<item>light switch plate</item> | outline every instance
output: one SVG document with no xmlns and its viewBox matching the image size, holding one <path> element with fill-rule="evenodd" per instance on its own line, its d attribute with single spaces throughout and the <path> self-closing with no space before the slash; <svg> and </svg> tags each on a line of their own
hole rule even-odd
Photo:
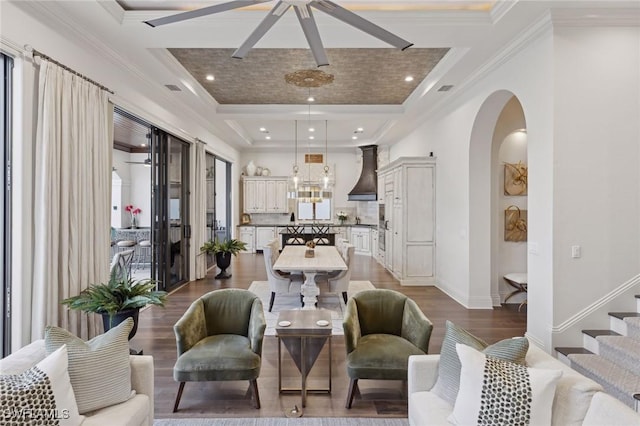
<svg viewBox="0 0 640 426">
<path fill-rule="evenodd" d="M 581 256 L 581 246 L 579 245 L 573 245 L 571 248 L 571 257 L 574 258 L 580 258 Z"/>
</svg>

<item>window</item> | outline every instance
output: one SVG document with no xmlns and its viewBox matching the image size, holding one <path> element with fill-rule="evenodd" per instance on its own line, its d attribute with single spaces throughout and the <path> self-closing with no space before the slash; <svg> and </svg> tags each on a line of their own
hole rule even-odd
<svg viewBox="0 0 640 426">
<path fill-rule="evenodd" d="M 2 70 L 2 79 L 0 83 L 0 132 L 2 133 L 4 143 L 0 155 L 3 165 L 3 172 L 0 182 L 2 193 L 0 197 L 0 208 L 3 218 L 2 232 L 0 236 L 0 276 L 2 280 L 2 294 L 0 298 L 0 353 L 3 357 L 9 354 L 10 348 L 10 301 L 11 295 L 10 264 L 11 230 L 11 148 L 12 96 L 12 80 L 13 60 L 4 54 L 0 54 L 0 63 Z"/>
<path fill-rule="evenodd" d="M 307 203 L 298 201 L 298 220 L 331 220 L 331 199 L 323 199 L 323 201 L 314 203 Z"/>
</svg>

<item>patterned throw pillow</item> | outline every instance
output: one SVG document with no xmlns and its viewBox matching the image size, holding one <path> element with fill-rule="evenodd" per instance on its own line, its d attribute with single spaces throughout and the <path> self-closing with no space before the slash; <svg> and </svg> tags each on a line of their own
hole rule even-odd
<svg viewBox="0 0 640 426">
<path fill-rule="evenodd" d="M 106 332 L 86 342 L 64 329 L 52 326 L 48 326 L 45 331 L 45 347 L 48 354 L 63 345 L 67 344 L 69 364 L 69 374 L 80 414 L 85 413 L 126 401 L 131 395 L 131 373 L 130 369 L 128 336 L 133 324 L 133 319 L 129 318 L 122 323 Z"/>
<path fill-rule="evenodd" d="M 432 390 L 438 396 L 453 405 L 456 400 L 460 381 L 460 362 L 456 350 L 456 344 L 461 343 L 483 352 L 487 355 L 504 360 L 524 365 L 529 343 L 527 339 L 523 337 L 503 340 L 492 345 L 488 345 L 487 343 L 447 320 L 445 335 L 441 349 L 437 381 Z"/>
<path fill-rule="evenodd" d="M 72 426 L 78 425 L 84 420 L 84 416 L 79 415 L 67 368 L 67 349 L 65 345 L 57 350 L 33 367 L 19 374 L 0 376 L 0 425 L 49 425 Z"/>
<path fill-rule="evenodd" d="M 502 426 L 531 425 L 550 425 L 556 385 L 562 374 L 560 370 L 530 368 L 486 355 L 464 344 L 456 344 L 457 352 L 462 365 L 460 387 L 453 411 L 448 419 L 451 423 L 459 425 L 498 425 Z"/>
</svg>

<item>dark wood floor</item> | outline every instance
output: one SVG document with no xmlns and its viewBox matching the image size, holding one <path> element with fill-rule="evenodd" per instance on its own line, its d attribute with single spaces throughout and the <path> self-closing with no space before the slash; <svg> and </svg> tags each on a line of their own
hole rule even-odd
<svg viewBox="0 0 640 426">
<path fill-rule="evenodd" d="M 248 382 L 187 382 L 178 413 L 171 413 L 178 388 L 172 376 L 172 368 L 176 359 L 176 347 L 173 326 L 194 299 L 210 291 L 222 288 L 248 288 L 253 280 L 267 280 L 262 254 L 242 254 L 233 259 L 231 267 L 232 278 L 225 280 L 215 280 L 213 270 L 206 279 L 186 284 L 171 294 L 165 308 L 151 307 L 141 312 L 137 335 L 132 339 L 131 346 L 153 356 L 155 365 L 155 418 L 180 417 L 284 417 L 284 411 L 300 403 L 300 395 L 279 394 L 277 378 L 277 338 L 265 337 L 261 374 L 258 383 L 262 406 L 261 410 L 255 410 L 246 395 Z M 526 308 L 519 312 L 516 305 L 490 310 L 467 310 L 435 287 L 403 287 L 370 257 L 355 256 L 351 280 L 370 280 L 376 287 L 398 290 L 415 300 L 434 326 L 429 353 L 439 353 L 444 335 L 445 320 L 450 320 L 490 343 L 506 338 L 524 334 L 526 327 Z M 342 336 L 333 336 L 333 390 L 331 394 L 310 394 L 303 414 L 307 417 L 406 417 L 406 396 L 401 382 L 389 381 L 360 381 L 362 397 L 354 401 L 353 409 L 348 410 L 344 408 L 349 379 L 346 373 L 344 340 Z M 310 375 L 310 385 L 320 387 L 326 385 L 328 351 L 324 349 Z M 287 363 L 284 376 L 289 379 L 288 385 L 298 384 L 295 366 Z"/>
</svg>

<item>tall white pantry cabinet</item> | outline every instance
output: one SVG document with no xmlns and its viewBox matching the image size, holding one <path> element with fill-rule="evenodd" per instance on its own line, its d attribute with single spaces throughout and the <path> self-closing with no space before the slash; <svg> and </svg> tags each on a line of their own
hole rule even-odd
<svg viewBox="0 0 640 426">
<path fill-rule="evenodd" d="M 385 204 L 385 213 L 389 229 L 385 234 L 385 267 L 404 285 L 435 285 L 435 176 L 435 157 L 401 157 L 378 170 L 379 183 L 384 182 L 384 186 L 378 188 L 385 191 L 383 199 Z"/>
</svg>

